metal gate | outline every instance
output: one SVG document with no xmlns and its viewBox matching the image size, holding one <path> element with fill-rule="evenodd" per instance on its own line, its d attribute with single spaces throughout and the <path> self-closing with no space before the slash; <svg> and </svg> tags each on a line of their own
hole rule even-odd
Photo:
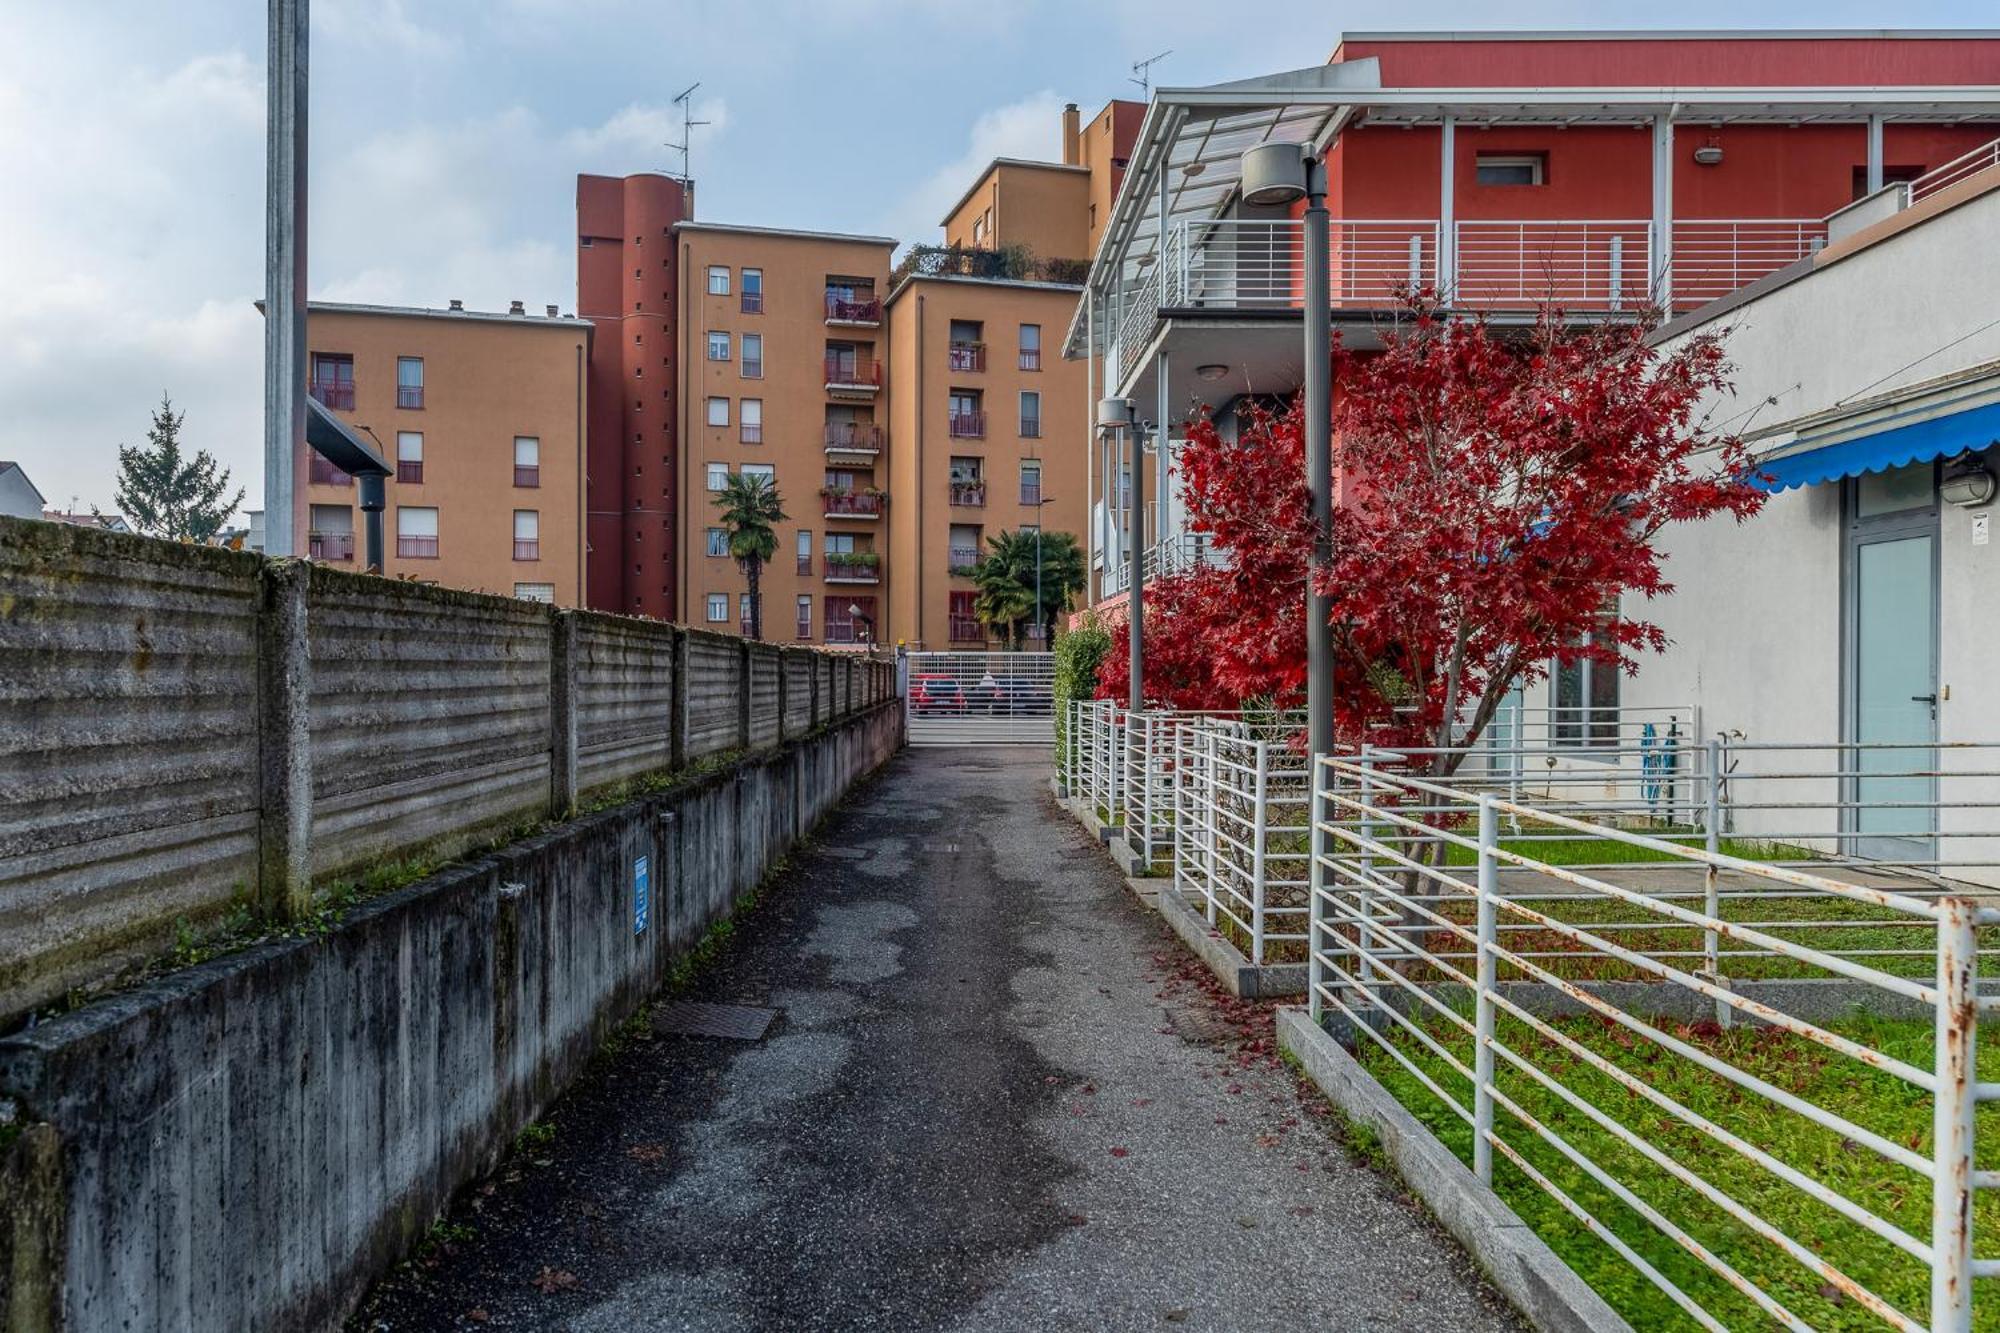
<svg viewBox="0 0 2000 1333">
<path fill-rule="evenodd" d="M 1048 747 L 1053 745 L 1053 657 L 1045 652 L 912 652 L 905 656 L 904 694 L 908 742 L 913 745 L 1030 745 Z"/>
</svg>

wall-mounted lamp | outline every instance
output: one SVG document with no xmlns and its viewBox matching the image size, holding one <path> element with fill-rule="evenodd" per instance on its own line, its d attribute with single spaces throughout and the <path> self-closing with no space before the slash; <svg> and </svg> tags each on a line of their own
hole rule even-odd
<svg viewBox="0 0 2000 1333">
<path fill-rule="evenodd" d="M 1201 380 L 1207 382 L 1216 382 L 1221 380 L 1229 373 L 1229 368 L 1226 364 L 1216 363 L 1200 364 L 1195 367 L 1195 374 Z"/>
<path fill-rule="evenodd" d="M 1711 166 L 1722 164 L 1724 158 L 1724 151 L 1719 144 L 1709 143 L 1697 147 L 1693 153 L 1693 159 L 1698 165 Z"/>
<path fill-rule="evenodd" d="M 1940 486 L 1940 495 L 1947 502 L 1962 506 L 1975 506 L 1987 504 L 2000 488 L 1993 473 L 1982 467 L 1945 477 Z"/>
</svg>

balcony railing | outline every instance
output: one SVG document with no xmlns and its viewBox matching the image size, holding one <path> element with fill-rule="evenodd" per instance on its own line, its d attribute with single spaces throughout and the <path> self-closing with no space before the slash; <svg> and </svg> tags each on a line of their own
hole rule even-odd
<svg viewBox="0 0 2000 1333">
<path fill-rule="evenodd" d="M 882 318 L 882 307 L 879 299 L 867 296 L 839 294 L 829 291 L 825 297 L 825 322 L 832 324 L 879 325 Z"/>
<path fill-rule="evenodd" d="M 873 624 L 865 619 L 828 616 L 825 633 L 825 643 L 852 644 L 873 642 Z"/>
<path fill-rule="evenodd" d="M 882 377 L 880 364 L 870 358 L 826 357 L 824 363 L 826 387 L 833 390 L 872 391 L 881 388 Z"/>
<path fill-rule="evenodd" d="M 1041 353 L 1039 348 L 1019 348 L 1018 368 L 1023 371 L 1041 371 Z"/>
<path fill-rule="evenodd" d="M 745 422 L 740 425 L 740 441 L 745 444 L 758 444 L 763 442 L 761 422 L 753 423 Z"/>
<path fill-rule="evenodd" d="M 1909 183 L 1909 197 L 1912 204 L 1989 168 L 2000 166 L 2000 139 L 1997 139 L 1925 173 Z"/>
<path fill-rule="evenodd" d="M 1671 266 L 1673 306 L 1681 309 L 1714 300 L 1816 252 L 1827 242 L 1827 225 L 1823 219 L 1687 219 L 1674 222 Z"/>
<path fill-rule="evenodd" d="M 983 438 L 985 434 L 985 415 L 983 411 L 954 412 L 948 418 L 948 433 L 951 438 Z"/>
<path fill-rule="evenodd" d="M 979 550 L 976 546 L 954 546 L 949 549 L 948 558 L 948 570 L 951 575 L 969 575 L 977 566 L 981 558 Z"/>
<path fill-rule="evenodd" d="M 419 410 L 425 407 L 424 386 L 398 384 L 397 389 L 397 408 Z"/>
<path fill-rule="evenodd" d="M 308 556 L 314 559 L 326 561 L 351 561 L 354 556 L 354 535 L 351 531 L 346 533 L 326 532 L 310 532 L 308 538 Z"/>
<path fill-rule="evenodd" d="M 987 636 L 985 628 L 976 616 L 953 614 L 948 617 L 949 641 L 957 643 L 986 642 Z"/>
<path fill-rule="evenodd" d="M 401 484 L 421 484 L 423 480 L 424 465 L 422 460 L 399 460 L 397 464 L 396 480 Z"/>
<path fill-rule="evenodd" d="M 983 372 L 986 368 L 986 345 L 980 342 L 955 342 L 948 344 L 948 370 L 955 372 Z"/>
<path fill-rule="evenodd" d="M 516 464 L 513 469 L 513 485 L 518 488 L 539 488 L 539 464 L 527 465 Z"/>
<path fill-rule="evenodd" d="M 1041 504 L 1041 489 L 1038 482 L 1023 481 L 1020 485 L 1020 504 L 1024 506 L 1033 506 Z"/>
<path fill-rule="evenodd" d="M 824 447 L 826 451 L 877 454 L 883 446 L 884 434 L 881 427 L 873 423 L 849 422 L 827 422 L 824 429 Z"/>
<path fill-rule="evenodd" d="M 801 576 L 810 576 L 813 571 L 813 562 L 811 554 L 797 554 L 796 559 L 796 573 Z"/>
<path fill-rule="evenodd" d="M 1042 435 L 1040 416 L 1024 416 L 1020 419 L 1019 428 L 1019 435 L 1023 438 L 1038 438 Z"/>
<path fill-rule="evenodd" d="M 880 518 L 883 498 L 880 494 L 856 492 L 838 492 L 823 495 L 823 512 L 826 517 Z"/>
<path fill-rule="evenodd" d="M 513 559 L 517 561 L 534 561 L 540 558 L 540 546 L 539 539 L 524 539 L 516 538 L 513 542 Z"/>
<path fill-rule="evenodd" d="M 1227 558 L 1212 546 L 1209 534 L 1181 532 L 1146 548 L 1142 555 L 1143 574 L 1149 580 L 1203 566 L 1223 566 Z M 1110 568 L 1103 571 L 1101 582 L 1102 595 L 1109 596 L 1124 591 L 1129 583 L 1129 564 L 1121 552 Z"/>
<path fill-rule="evenodd" d="M 950 504 L 954 506 L 969 507 L 983 507 L 986 502 L 986 487 L 984 482 L 950 482 Z"/>
<path fill-rule="evenodd" d="M 802 642 L 812 640 L 812 626 L 809 616 L 802 616 L 796 620 L 795 633 L 795 639 Z"/>
<path fill-rule="evenodd" d="M 353 480 L 351 475 L 335 466 L 332 462 L 315 452 L 310 456 L 308 466 L 308 475 L 310 484 L 345 486 L 351 485 Z"/>
<path fill-rule="evenodd" d="M 862 553 L 848 553 L 849 558 L 842 558 L 844 553 L 829 553 L 826 557 L 825 580 L 830 583 L 863 584 L 877 584 L 880 580 L 880 556 L 872 552 Z"/>
<path fill-rule="evenodd" d="M 755 292 L 746 290 L 741 293 L 740 309 L 742 313 L 751 314 L 762 313 L 764 309 L 764 299 L 761 291 Z"/>
<path fill-rule="evenodd" d="M 397 553 L 400 558 L 434 559 L 439 556 L 439 539 L 435 536 L 413 536 L 399 535 L 397 539 Z"/>
<path fill-rule="evenodd" d="M 353 382 L 322 382 L 313 382 L 310 387 L 311 396 L 330 409 L 343 410 L 352 410 L 356 401 Z"/>
<path fill-rule="evenodd" d="M 1617 310 L 1646 303 L 1651 290 L 1650 224 L 1642 220 L 1559 220 L 1483 221 L 1460 222 L 1457 227 L 1457 271 L 1453 299 L 1459 304 L 1477 306 L 1552 304 Z"/>
</svg>

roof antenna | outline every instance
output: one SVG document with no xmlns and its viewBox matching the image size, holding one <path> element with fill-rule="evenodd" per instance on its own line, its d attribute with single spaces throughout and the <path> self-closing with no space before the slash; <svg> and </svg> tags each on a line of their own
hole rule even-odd
<svg viewBox="0 0 2000 1333">
<path fill-rule="evenodd" d="M 710 125 L 711 121 L 694 119 L 692 113 L 691 94 L 701 86 L 699 80 L 673 99 L 674 103 L 683 106 L 683 139 L 679 143 L 669 142 L 666 146 L 679 152 L 682 158 L 681 181 L 692 184 L 691 158 L 692 127 Z"/>
<path fill-rule="evenodd" d="M 1143 101 L 1150 98 L 1150 67 L 1173 53 L 1170 49 L 1161 52 L 1149 58 L 1134 62 L 1131 67 L 1134 75 L 1128 81 L 1136 83 L 1141 89 Z"/>
</svg>

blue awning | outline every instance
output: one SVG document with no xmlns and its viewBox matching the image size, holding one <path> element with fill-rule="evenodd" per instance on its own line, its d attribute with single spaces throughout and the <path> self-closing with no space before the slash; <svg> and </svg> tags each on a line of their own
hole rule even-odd
<svg viewBox="0 0 2000 1333">
<path fill-rule="evenodd" d="M 2000 441 L 2000 404 L 1991 404 L 1755 463 L 1753 485 L 1773 493 L 1972 451 L 1986 450 Z"/>
</svg>

